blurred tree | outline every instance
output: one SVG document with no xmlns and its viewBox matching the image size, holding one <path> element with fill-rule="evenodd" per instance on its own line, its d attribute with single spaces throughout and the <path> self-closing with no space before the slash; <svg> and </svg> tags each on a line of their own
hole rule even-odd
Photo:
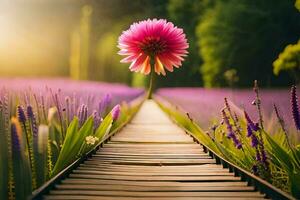
<svg viewBox="0 0 300 200">
<path fill-rule="evenodd" d="M 214 6 L 206 11 L 197 28 L 198 43 L 204 63 L 201 67 L 201 71 L 203 75 L 204 85 L 208 87 L 227 85 L 225 78 L 222 74 L 232 66 L 234 66 L 239 76 L 239 80 L 237 84 L 240 86 L 249 86 L 254 79 L 258 79 L 262 85 L 283 85 L 289 83 L 288 74 L 282 74 L 276 79 L 272 72 L 272 62 L 276 57 L 282 48 L 287 44 L 298 40 L 298 34 L 300 31 L 300 17 L 295 8 L 292 0 L 224 0 L 216 2 Z"/>
<path fill-rule="evenodd" d="M 228 70 L 224 72 L 224 77 L 229 86 L 233 88 L 238 81 L 239 79 L 239 77 L 238 77 L 236 69 L 228 69 Z"/>
<path fill-rule="evenodd" d="M 120 63 L 121 57 L 117 53 L 118 51 L 117 44 L 119 33 L 124 25 L 120 24 L 116 24 L 111 28 L 111 32 L 106 33 L 102 35 L 102 37 L 98 40 L 97 44 L 97 48 L 95 52 L 96 54 L 97 63 L 95 63 L 96 67 L 93 74 L 91 74 L 91 78 L 94 79 L 109 82 L 120 82 L 124 83 L 131 84 L 131 73 L 128 69 L 124 64 Z"/>
<path fill-rule="evenodd" d="M 200 72 L 198 67 L 202 62 L 202 60 L 198 53 L 198 49 L 195 32 L 195 28 L 201 16 L 202 11 L 211 5 L 213 1 L 211 0 L 196 1 L 192 0 L 170 0 L 167 6 L 168 16 L 173 23 L 177 26 L 183 29 L 187 37 L 189 44 L 189 54 L 185 61 L 183 62 L 183 66 L 179 69 L 175 69 L 174 72 L 170 73 L 165 77 L 158 77 L 157 82 L 158 80 L 157 86 L 198 86 L 202 85 L 202 81 Z"/>
<path fill-rule="evenodd" d="M 295 80 L 298 84 L 299 83 L 300 77 L 300 41 L 298 41 L 298 43 L 293 45 L 289 44 L 291 45 L 286 46 L 283 52 L 279 54 L 278 58 L 273 63 L 273 71 L 275 75 L 277 75 L 282 71 L 289 71 L 291 75 Z"/>
<path fill-rule="evenodd" d="M 295 6 L 299 11 L 300 9 L 300 0 L 296 0 L 295 5 Z"/>
<path fill-rule="evenodd" d="M 90 44 L 90 35 L 91 29 L 90 24 L 92 13 L 92 7 L 89 5 L 84 5 L 81 10 L 81 16 L 79 25 L 73 32 L 71 36 L 70 59 L 70 72 L 71 78 L 76 79 L 81 79 L 85 80 L 89 78 L 89 74 Z"/>
</svg>

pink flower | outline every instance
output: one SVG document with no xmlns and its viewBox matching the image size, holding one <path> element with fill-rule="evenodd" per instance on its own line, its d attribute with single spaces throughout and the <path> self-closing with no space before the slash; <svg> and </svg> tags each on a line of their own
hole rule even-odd
<svg viewBox="0 0 300 200">
<path fill-rule="evenodd" d="M 119 39 L 119 43 L 118 47 L 120 48 L 119 55 L 128 56 L 120 61 L 124 63 L 131 63 L 129 70 L 136 72 L 140 72 L 146 75 L 151 72 L 151 64 L 154 63 L 154 71 L 159 75 L 166 75 L 165 68 L 172 73 L 174 67 L 178 68 L 181 66 L 183 59 L 188 53 L 186 49 L 189 47 L 186 37 L 182 29 L 175 27 L 174 24 L 163 19 L 155 19 L 151 20 L 149 19 L 136 23 L 132 24 L 128 30 L 123 32 Z"/>
<path fill-rule="evenodd" d="M 114 121 L 118 119 L 120 115 L 121 110 L 121 106 L 118 104 L 112 109 L 111 114 Z"/>
</svg>

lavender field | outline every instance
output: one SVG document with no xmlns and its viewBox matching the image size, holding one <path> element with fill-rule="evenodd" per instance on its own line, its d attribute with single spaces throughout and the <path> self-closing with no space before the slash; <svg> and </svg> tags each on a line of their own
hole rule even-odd
<svg viewBox="0 0 300 200">
<path fill-rule="evenodd" d="M 214 123 L 218 123 L 222 120 L 221 111 L 224 107 L 224 98 L 226 97 L 234 110 L 239 116 L 243 115 L 243 110 L 246 110 L 254 120 L 258 120 L 258 117 L 255 106 L 253 102 L 255 98 L 255 94 L 252 89 L 216 89 L 194 88 L 162 88 L 157 91 L 157 95 L 162 97 L 189 113 L 194 120 L 199 123 L 200 127 L 207 131 Z M 294 129 L 294 126 L 291 113 L 290 100 L 290 91 L 289 87 L 284 89 L 262 89 L 260 90 L 263 118 L 266 125 L 266 130 L 273 131 L 277 121 L 273 106 L 274 102 L 278 107 L 287 125 L 288 129 Z"/>
<path fill-rule="evenodd" d="M 145 90 L 141 89 L 132 88 L 123 84 L 113 83 L 98 82 L 88 81 L 80 81 L 80 82 L 69 79 L 63 79 L 55 78 L 51 79 L 25 78 L 0 78 L 0 89 L 9 91 L 14 92 L 27 92 L 31 91 L 39 95 L 43 95 L 44 92 L 52 90 L 52 92 L 57 92 L 64 96 L 79 97 L 80 101 L 85 101 L 93 102 L 97 103 L 97 100 L 107 94 L 113 96 L 112 100 L 112 104 L 120 103 L 120 101 L 129 101 L 141 95 Z"/>
<path fill-rule="evenodd" d="M 66 79 L 0 79 L 0 170 L 1 174 L 0 187 L 0 199 L 25 199 L 28 195 L 77 159 L 84 155 L 93 148 L 112 130 L 121 126 L 132 114 L 131 110 L 135 105 L 134 100 L 143 98 L 144 91 L 141 89 L 135 89 L 124 85 L 118 84 L 99 83 L 87 81 L 74 81 Z"/>
</svg>

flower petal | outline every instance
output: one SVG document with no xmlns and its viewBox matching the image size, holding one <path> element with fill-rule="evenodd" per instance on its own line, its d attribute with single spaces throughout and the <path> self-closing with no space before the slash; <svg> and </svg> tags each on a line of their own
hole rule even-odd
<svg viewBox="0 0 300 200">
<path fill-rule="evenodd" d="M 155 58 L 155 67 L 154 68 L 156 73 L 159 75 L 161 74 L 165 76 L 166 74 L 165 70 L 164 69 L 163 65 L 159 59 L 157 55 Z"/>
<path fill-rule="evenodd" d="M 147 57 L 145 54 L 141 54 L 134 62 L 133 61 L 129 68 L 131 71 L 135 71 L 136 72 L 140 71 L 143 63 Z"/>
</svg>

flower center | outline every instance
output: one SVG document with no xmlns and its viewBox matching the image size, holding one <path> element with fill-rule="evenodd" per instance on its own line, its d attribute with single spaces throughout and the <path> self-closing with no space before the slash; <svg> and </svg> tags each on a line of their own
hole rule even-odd
<svg viewBox="0 0 300 200">
<path fill-rule="evenodd" d="M 161 40 L 160 37 L 146 37 L 141 44 L 140 48 L 147 54 L 151 56 L 154 56 L 166 50 L 166 42 Z"/>
</svg>

